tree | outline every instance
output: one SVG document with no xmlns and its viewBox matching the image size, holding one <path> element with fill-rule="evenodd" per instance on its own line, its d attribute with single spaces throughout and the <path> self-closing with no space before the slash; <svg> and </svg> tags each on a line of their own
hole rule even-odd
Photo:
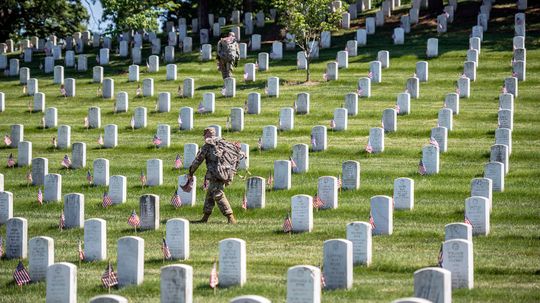
<svg viewBox="0 0 540 303">
<path fill-rule="evenodd" d="M 314 49 L 310 45 L 319 43 L 322 31 L 329 31 L 336 30 L 343 13 L 347 8 L 342 6 L 342 9 L 333 9 L 331 5 L 333 0 L 273 0 L 273 3 L 281 16 L 280 22 L 289 34 L 294 35 L 294 41 L 304 53 L 307 62 L 306 71 L 306 82 L 310 82 L 310 74 L 311 52 Z"/>
<path fill-rule="evenodd" d="M 53 1 L 47 0 L 2 0 L 0 3 L 0 42 L 10 38 L 17 39 L 24 37 L 36 36 L 44 38 L 49 35 L 54 34 L 60 37 L 64 37 L 78 31 L 82 31 L 86 29 L 84 24 L 88 19 L 88 13 L 82 4 L 80 0 L 57 0 Z"/>
<path fill-rule="evenodd" d="M 103 21 L 111 21 L 106 31 L 106 32 L 112 34 L 117 34 L 129 30 L 146 29 L 152 31 L 157 31 L 159 26 L 158 21 L 158 17 L 166 14 L 170 10 L 176 9 L 177 5 L 174 1 L 164 0 L 101 0 L 103 8 Z"/>
</svg>

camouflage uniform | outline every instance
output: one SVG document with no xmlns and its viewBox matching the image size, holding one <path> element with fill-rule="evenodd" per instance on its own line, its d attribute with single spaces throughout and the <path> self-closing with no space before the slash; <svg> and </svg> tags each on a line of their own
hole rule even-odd
<svg viewBox="0 0 540 303">
<path fill-rule="evenodd" d="M 216 153 L 216 144 L 219 139 L 215 137 L 215 131 L 212 127 L 205 129 L 205 143 L 196 156 L 189 169 L 189 174 L 193 175 L 202 162 L 206 160 L 207 171 L 205 177 L 209 181 L 209 185 L 207 191 L 205 199 L 203 211 L 206 216 L 211 214 L 216 203 L 217 203 L 218 207 L 224 216 L 229 216 L 233 214 L 233 212 L 223 190 L 225 185 L 229 185 L 217 178 L 217 171 L 218 159 Z M 210 132 L 210 136 L 206 134 Z"/>
<path fill-rule="evenodd" d="M 223 80 L 224 79 L 232 76 L 232 72 L 237 63 L 239 56 L 239 47 L 237 42 L 233 34 L 231 37 L 231 32 L 228 37 L 223 38 L 218 42 L 217 49 L 217 55 L 219 70 L 221 71 Z M 236 59 L 233 61 L 229 61 L 224 58 L 222 58 L 218 55 L 222 52 L 223 44 L 227 44 L 232 43 L 235 49 L 235 55 Z"/>
</svg>

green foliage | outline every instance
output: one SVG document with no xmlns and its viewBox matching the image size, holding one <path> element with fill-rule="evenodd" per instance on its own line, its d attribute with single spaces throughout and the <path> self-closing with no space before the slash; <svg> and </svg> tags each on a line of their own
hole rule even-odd
<svg viewBox="0 0 540 303">
<path fill-rule="evenodd" d="M 133 29 L 134 30 L 144 29 L 152 31 L 157 31 L 159 26 L 158 21 L 158 17 L 163 16 L 170 10 L 174 9 L 178 6 L 174 1 L 156 0 L 101 0 L 103 8 L 103 21 L 111 21 L 106 31 L 107 33 L 114 34 Z"/>
<path fill-rule="evenodd" d="M 64 37 L 78 31 L 86 30 L 84 24 L 88 19 L 88 13 L 82 4 L 80 0 L 57 0 L 53 1 L 47 0 L 5 0 L 0 2 L 0 42 L 10 38 L 17 40 L 22 37 L 28 37 L 32 36 L 45 37 L 49 35 L 54 34 L 60 37 Z"/>
<path fill-rule="evenodd" d="M 312 43 L 319 43 L 322 31 L 332 31 L 337 29 L 342 17 L 342 13 L 347 9 L 347 4 L 343 3 L 341 9 L 332 10 L 332 0 L 273 0 L 273 4 L 277 8 L 280 15 L 280 23 L 283 25 L 287 32 L 295 36 L 295 42 L 304 52 L 308 62 L 306 70 L 306 81 L 310 81 L 310 56 L 311 50 L 309 46 Z"/>
</svg>

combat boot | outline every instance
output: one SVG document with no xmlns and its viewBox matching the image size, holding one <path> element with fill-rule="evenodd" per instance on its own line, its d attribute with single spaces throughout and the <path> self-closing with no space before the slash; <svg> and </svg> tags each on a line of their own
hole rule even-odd
<svg viewBox="0 0 540 303">
<path fill-rule="evenodd" d="M 194 224 L 201 223 L 207 223 L 210 216 L 210 214 L 204 213 L 202 218 L 199 220 L 191 221 L 191 223 L 196 223 Z"/>
<path fill-rule="evenodd" d="M 226 223 L 231 224 L 237 224 L 237 222 L 233 214 L 228 214 L 230 215 L 227 215 L 228 222 Z"/>
</svg>

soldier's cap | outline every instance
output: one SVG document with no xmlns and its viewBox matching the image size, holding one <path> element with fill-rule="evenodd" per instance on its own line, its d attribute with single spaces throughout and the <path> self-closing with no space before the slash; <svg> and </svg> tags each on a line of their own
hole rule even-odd
<svg viewBox="0 0 540 303">
<path fill-rule="evenodd" d="M 205 128 L 203 132 L 203 135 L 206 137 L 214 137 L 216 136 L 216 132 L 214 128 L 210 127 L 209 128 Z"/>
</svg>

